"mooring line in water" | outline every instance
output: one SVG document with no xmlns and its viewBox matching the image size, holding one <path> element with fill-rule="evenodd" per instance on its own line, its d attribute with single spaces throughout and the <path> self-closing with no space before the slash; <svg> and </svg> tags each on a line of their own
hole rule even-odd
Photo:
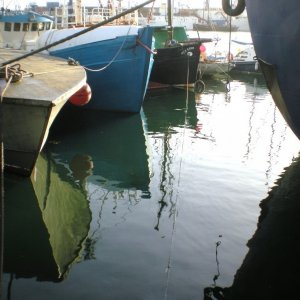
<svg viewBox="0 0 300 300">
<path fill-rule="evenodd" d="M 184 114 L 185 114 L 183 131 L 183 135 L 181 149 L 181 153 L 179 167 L 179 174 L 177 184 L 177 189 L 175 201 L 175 206 L 173 222 L 170 248 L 167 266 L 166 269 L 167 276 L 166 281 L 166 285 L 165 289 L 164 300 L 167 300 L 169 284 L 170 280 L 170 274 L 172 259 L 172 254 L 174 247 L 174 238 L 176 229 L 176 225 L 178 209 L 179 189 L 181 177 L 181 172 L 183 156 L 184 144 L 186 127 L 187 123 L 187 115 L 189 99 L 189 86 L 188 88 L 189 80 L 189 76 L 190 72 L 189 67 L 189 58 L 190 56 L 188 52 L 187 67 L 187 75 L 186 90 L 185 109 Z"/>
</svg>

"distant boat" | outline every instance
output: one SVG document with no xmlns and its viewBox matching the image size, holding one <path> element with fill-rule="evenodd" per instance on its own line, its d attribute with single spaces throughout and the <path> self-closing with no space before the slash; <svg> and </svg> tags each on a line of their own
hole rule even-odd
<svg viewBox="0 0 300 300">
<path fill-rule="evenodd" d="M 249 24 L 256 55 L 270 91 L 277 106 L 287 122 L 298 138 L 300 139 L 300 109 L 299 100 L 300 90 L 299 79 L 300 61 L 299 57 L 300 51 L 300 42 L 299 38 L 300 26 L 299 20 L 300 2 L 297 0 L 266 0 L 262 1 L 258 0 L 239 0 L 239 6 L 244 7 L 246 5 Z M 232 12 L 228 7 L 228 1 L 225 1 L 223 7 L 225 11 L 232 14 Z"/>
<path fill-rule="evenodd" d="M 33 12 L 2 10 L 4 11 L 0 11 L 0 48 L 9 48 L 30 51 L 36 49 L 36 42 L 39 37 L 43 32 L 48 31 L 52 28 L 53 24 L 53 18 Z"/>
<path fill-rule="evenodd" d="M 221 74 L 225 75 L 229 73 L 233 67 L 232 63 L 229 62 L 229 63 L 224 60 L 220 60 L 208 59 L 200 62 L 200 66 L 199 69 L 201 78 L 208 76 L 220 75 Z"/>
<path fill-rule="evenodd" d="M 238 31 L 238 26 L 230 24 L 225 20 L 202 20 L 202 22 L 193 24 L 193 30 L 200 31 L 218 31 L 225 32 L 234 31 Z"/>
<path fill-rule="evenodd" d="M 255 47 L 251 44 L 246 46 L 234 56 L 231 62 L 233 65 L 231 72 L 241 72 L 250 74 L 251 73 L 261 73 L 261 69 L 258 62 L 254 48 Z"/>
<path fill-rule="evenodd" d="M 0 88 L 2 92 L 2 124 L 1 128 L 3 136 L 5 169 L 21 175 L 28 176 L 30 175 L 34 166 L 39 153 L 43 147 L 47 139 L 49 130 L 55 118 L 67 101 L 73 95 L 85 85 L 86 81 L 86 73 L 82 67 L 69 65 L 66 60 L 43 55 L 34 55 L 23 59 L 3 67 L 4 64 L 25 54 L 24 51 L 5 49 L 0 49 L 0 63 L 1 69 Z"/>
<path fill-rule="evenodd" d="M 219 31 L 223 32 L 236 31 L 238 30 L 238 26 L 232 24 L 227 16 L 219 10 L 218 11 L 213 17 L 211 12 L 209 0 L 204 0 L 204 6 L 203 13 L 202 17 L 199 18 L 200 22 L 194 23 L 193 26 L 193 30 L 200 31 Z"/>
<path fill-rule="evenodd" d="M 133 25 L 121 26 L 112 25 L 96 28 L 92 31 L 49 49 L 49 54 L 54 56 L 71 59 L 73 63 L 78 63 L 86 68 L 87 76 L 87 80 L 92 90 L 92 99 L 86 107 L 91 109 L 130 112 L 136 113 L 140 111 L 142 105 L 148 82 L 151 69 L 152 28 Z M 0 45 L 16 49 L 33 50 L 58 42 L 61 38 L 66 38 L 85 29 L 84 27 L 77 28 L 57 29 L 52 29 L 53 23 L 53 19 L 30 12 L 11 12 L 3 11 L 0 20 Z"/>
</svg>

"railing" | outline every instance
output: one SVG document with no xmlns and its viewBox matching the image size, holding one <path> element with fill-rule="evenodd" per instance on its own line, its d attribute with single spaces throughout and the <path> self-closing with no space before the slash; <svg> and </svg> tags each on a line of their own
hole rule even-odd
<svg viewBox="0 0 300 300">
<path fill-rule="evenodd" d="M 55 15 L 54 28 L 58 29 L 62 28 L 66 28 L 80 26 L 89 26 L 106 20 L 115 15 L 124 11 L 124 9 L 120 8 L 106 8 L 100 7 L 88 8 L 82 7 L 81 12 L 78 14 L 74 13 L 74 10 L 69 8 L 66 5 L 61 7 L 55 8 Z M 138 24 L 138 12 L 136 11 L 129 14 L 119 19 L 115 20 L 112 24 Z"/>
</svg>

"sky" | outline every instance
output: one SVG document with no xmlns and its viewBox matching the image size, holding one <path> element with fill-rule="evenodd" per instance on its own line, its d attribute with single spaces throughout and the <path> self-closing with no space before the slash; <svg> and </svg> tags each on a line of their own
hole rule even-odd
<svg viewBox="0 0 300 300">
<path fill-rule="evenodd" d="M 4 1 L 4 6 L 11 9 L 15 9 L 17 7 L 23 8 L 30 3 L 36 2 L 35 3 L 40 6 L 45 6 L 47 2 L 52 2 L 57 1 L 61 4 L 67 4 L 69 0 L 0 0 L 1 6 L 3 6 Z M 203 7 L 203 0 L 175 0 L 175 6 L 185 8 L 199 8 Z M 124 5 L 126 8 L 127 3 L 132 6 L 140 4 L 148 0 L 123 0 Z M 100 2 L 97 0 L 81 0 L 83 5 L 90 6 L 88 5 L 93 5 L 97 6 Z M 221 0 L 210 0 L 210 7 L 221 7 Z M 155 0 L 155 6 L 160 6 L 161 3 L 166 3 L 167 0 Z M 104 6 L 108 0 L 101 0 Z"/>
</svg>

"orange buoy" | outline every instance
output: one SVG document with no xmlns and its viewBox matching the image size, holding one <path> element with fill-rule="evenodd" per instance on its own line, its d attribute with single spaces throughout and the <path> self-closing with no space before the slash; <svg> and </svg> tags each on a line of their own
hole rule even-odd
<svg viewBox="0 0 300 300">
<path fill-rule="evenodd" d="M 83 86 L 75 93 L 69 98 L 69 103 L 70 101 L 73 105 L 80 106 L 86 105 L 90 100 L 92 95 L 90 86 L 87 83 Z"/>
</svg>

